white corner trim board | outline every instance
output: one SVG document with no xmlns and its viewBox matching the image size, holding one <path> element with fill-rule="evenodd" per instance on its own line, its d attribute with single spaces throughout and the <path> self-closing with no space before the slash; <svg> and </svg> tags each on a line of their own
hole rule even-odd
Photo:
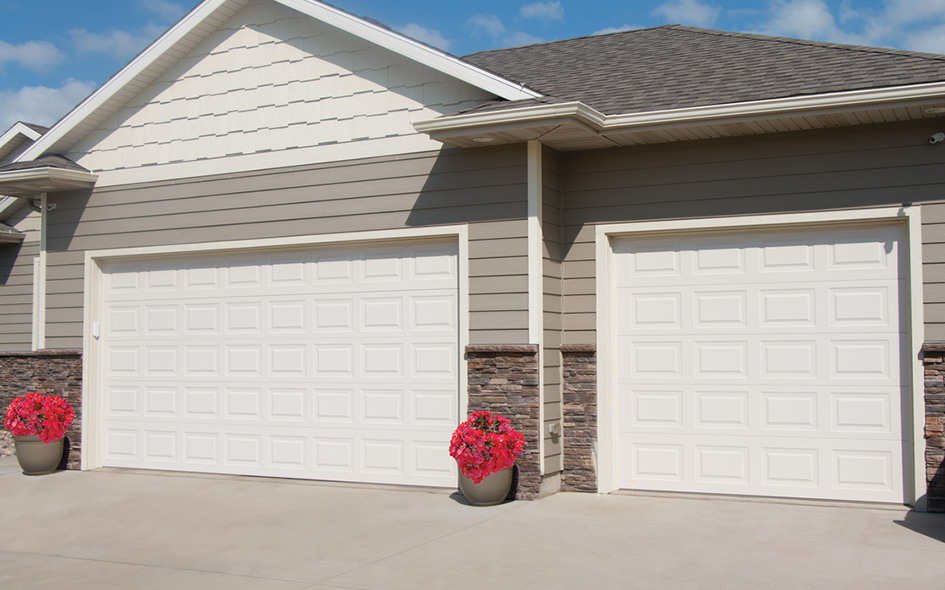
<svg viewBox="0 0 945 590">
<path fill-rule="evenodd" d="M 719 493 L 770 494 L 802 497 L 904 502 L 925 510 L 923 368 L 916 360 L 922 348 L 923 329 L 920 212 L 918 206 L 848 211 L 597 225 L 597 346 L 599 358 L 599 492 L 606 493 L 622 487 Z M 802 398 L 813 400 L 813 393 L 800 393 L 793 370 L 744 359 L 789 344 L 795 348 L 790 359 L 816 379 L 827 379 L 808 424 L 767 421 L 789 402 L 797 409 Z M 751 318 L 780 297 L 813 304 L 816 292 L 818 315 L 774 327 L 770 337 L 752 327 Z M 794 475 L 807 463 L 811 482 L 754 471 L 770 459 Z M 736 260 L 735 253 L 745 251 L 731 269 L 745 268 L 744 289 L 736 274 L 718 275 L 719 252 L 729 252 L 726 265 Z M 814 282 L 793 284 L 801 267 L 793 274 L 779 266 L 789 251 Z M 713 402 L 708 419 L 684 410 L 690 396 Z M 830 438 L 820 451 L 794 452 L 804 435 Z M 722 407 L 741 417 L 730 428 L 698 420 L 716 420 Z M 870 355 L 889 360 L 890 369 L 863 367 Z M 637 304 L 663 316 L 664 331 L 649 314 L 638 318 Z M 780 310 L 759 316 L 762 327 L 781 320 Z M 721 321 L 706 334 L 696 337 L 692 326 Z M 710 247 L 703 266 L 700 244 L 728 245 L 722 251 Z M 864 281 L 833 283 L 836 271 Z M 731 314 L 760 297 L 755 312 Z M 683 438 L 669 440 L 665 426 L 671 422 Z M 730 301 L 724 317 L 712 315 L 722 300 Z M 844 236 L 839 243 L 810 236 Z M 696 288 L 676 274 L 700 279 Z M 849 313 L 836 316 L 841 297 Z M 760 271 L 768 278 L 760 283 L 750 277 Z M 661 278 L 659 268 L 679 269 Z M 709 305 L 692 309 L 689 299 Z M 669 313 L 682 302 L 681 316 Z M 760 400 L 747 392 L 760 388 Z M 815 257 L 804 263 L 796 254 Z M 699 365 L 705 353 L 711 365 Z M 724 368 L 732 377 L 719 380 Z M 628 379 L 641 385 L 627 389 Z M 862 310 L 881 310 L 860 317 Z"/>
</svg>

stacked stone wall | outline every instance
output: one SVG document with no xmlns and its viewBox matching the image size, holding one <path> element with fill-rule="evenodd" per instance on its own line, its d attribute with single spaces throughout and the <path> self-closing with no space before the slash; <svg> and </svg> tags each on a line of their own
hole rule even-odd
<svg viewBox="0 0 945 590">
<path fill-rule="evenodd" d="M 516 460 L 517 478 L 512 493 L 517 499 L 534 499 L 540 497 L 542 478 L 540 467 L 541 444 L 539 414 L 539 370 L 537 345 L 472 345 L 466 347 L 468 379 L 468 412 L 489 411 L 506 417 L 525 438 L 525 448 Z"/>
<path fill-rule="evenodd" d="M 62 351 L 40 351 L 28 353 L 0 353 L 0 415 L 5 417 L 8 406 L 13 399 L 31 392 L 47 395 L 53 394 L 62 396 L 71 404 L 76 414 L 75 420 L 66 433 L 66 450 L 61 467 L 71 469 L 80 469 L 82 414 L 82 351 L 64 350 Z"/>
<path fill-rule="evenodd" d="M 561 349 L 562 360 L 563 408 L 563 435 L 564 471 L 562 475 L 562 491 L 581 492 L 598 492 L 596 466 L 597 424 L 597 366 L 596 347 L 592 345 L 563 345 Z"/>
<path fill-rule="evenodd" d="M 925 419 L 924 434 L 926 442 L 925 456 L 928 511 L 945 512 L 945 343 L 925 344 L 923 354 L 925 374 Z"/>
</svg>

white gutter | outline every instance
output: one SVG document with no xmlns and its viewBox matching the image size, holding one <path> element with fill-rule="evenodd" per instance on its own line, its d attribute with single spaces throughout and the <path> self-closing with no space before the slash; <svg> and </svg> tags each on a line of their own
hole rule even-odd
<svg viewBox="0 0 945 590">
<path fill-rule="evenodd" d="M 0 191 L 2 191 L 4 183 L 39 182 L 65 183 L 72 184 L 93 184 L 97 179 L 97 175 L 84 171 L 50 167 L 42 167 L 20 170 L 12 170 L 0 173 Z"/>
<path fill-rule="evenodd" d="M 513 124 L 538 123 L 552 118 L 569 117 L 587 125 L 599 133 L 665 125 L 683 126 L 689 124 L 707 123 L 724 119 L 803 114 L 841 110 L 860 109 L 893 103 L 945 100 L 945 82 L 794 97 L 617 115 L 605 115 L 580 102 L 574 102 L 450 116 L 414 123 L 417 131 L 430 134 Z"/>
</svg>

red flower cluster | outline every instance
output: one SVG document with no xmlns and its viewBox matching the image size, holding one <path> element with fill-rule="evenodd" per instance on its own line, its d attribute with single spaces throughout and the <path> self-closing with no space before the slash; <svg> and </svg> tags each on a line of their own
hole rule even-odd
<svg viewBox="0 0 945 590">
<path fill-rule="evenodd" d="M 64 398 L 54 395 L 46 396 L 34 392 L 16 398 L 11 402 L 6 412 L 5 427 L 15 436 L 38 435 L 43 442 L 48 444 L 63 438 L 67 429 L 72 423 L 75 416 L 74 410 Z"/>
<path fill-rule="evenodd" d="M 469 419 L 458 427 L 451 438 L 450 454 L 457 462 L 462 473 L 475 483 L 479 483 L 490 474 L 510 468 L 524 447 L 524 437 L 512 427 L 508 419 L 485 411 L 473 412 Z"/>
</svg>

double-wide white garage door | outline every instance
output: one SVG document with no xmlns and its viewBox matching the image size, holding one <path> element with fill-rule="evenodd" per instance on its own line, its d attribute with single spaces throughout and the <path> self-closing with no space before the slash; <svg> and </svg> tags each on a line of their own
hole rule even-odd
<svg viewBox="0 0 945 590">
<path fill-rule="evenodd" d="M 455 486 L 455 463 L 448 455 L 448 440 L 458 421 L 458 276 L 456 243 L 414 242 L 408 243 L 245 252 L 107 263 L 103 270 L 99 354 L 103 412 L 102 463 L 111 466 L 350 481 L 442 486 Z"/>
<path fill-rule="evenodd" d="M 614 242 L 615 373 L 617 420 L 617 484 L 621 488 L 895 502 L 904 500 L 904 449 L 912 445 L 902 427 L 909 364 L 902 357 L 908 321 L 902 304 L 908 291 L 901 226 L 869 225 L 865 226 L 730 232 L 619 239 Z"/>
</svg>

